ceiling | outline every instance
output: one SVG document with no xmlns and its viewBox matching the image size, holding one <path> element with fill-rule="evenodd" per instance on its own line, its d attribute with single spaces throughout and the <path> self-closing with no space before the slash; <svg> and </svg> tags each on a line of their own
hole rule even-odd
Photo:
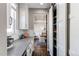
<svg viewBox="0 0 79 59">
<path fill-rule="evenodd" d="M 50 3 L 43 3 L 43 5 L 42 5 L 39 3 L 19 3 L 25 5 L 26 5 L 30 8 L 49 8 L 50 7 Z"/>
</svg>

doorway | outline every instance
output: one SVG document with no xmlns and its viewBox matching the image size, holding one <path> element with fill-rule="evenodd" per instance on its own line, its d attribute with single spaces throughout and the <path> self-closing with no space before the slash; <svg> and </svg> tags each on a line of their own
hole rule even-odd
<svg viewBox="0 0 79 59">
<path fill-rule="evenodd" d="M 32 13 L 32 17 L 34 29 L 34 35 L 35 33 L 34 38 L 34 50 L 32 55 L 35 56 L 48 56 L 49 55 L 47 49 L 47 9 L 33 9 L 32 12 L 33 10 L 36 11 Z M 37 11 L 38 11 L 38 12 L 37 13 Z M 40 11 L 41 11 L 41 12 L 40 13 Z"/>
<path fill-rule="evenodd" d="M 70 3 L 67 3 L 67 56 L 69 56 L 70 43 L 70 17 L 69 19 L 70 11 Z"/>
</svg>

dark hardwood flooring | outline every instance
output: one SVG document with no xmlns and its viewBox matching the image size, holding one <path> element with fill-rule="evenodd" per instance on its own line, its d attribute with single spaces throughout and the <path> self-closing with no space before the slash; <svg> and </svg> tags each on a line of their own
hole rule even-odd
<svg viewBox="0 0 79 59">
<path fill-rule="evenodd" d="M 49 56 L 50 55 L 48 51 L 47 50 L 47 46 L 46 42 L 39 42 L 39 39 L 35 39 L 34 44 L 34 52 L 33 50 L 32 56 Z"/>
</svg>

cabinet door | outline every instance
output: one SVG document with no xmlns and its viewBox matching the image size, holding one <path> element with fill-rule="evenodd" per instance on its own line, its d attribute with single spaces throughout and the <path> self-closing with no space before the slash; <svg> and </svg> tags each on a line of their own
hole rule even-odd
<svg viewBox="0 0 79 59">
<path fill-rule="evenodd" d="M 20 29 L 25 29 L 25 8 L 20 8 Z"/>
<path fill-rule="evenodd" d="M 28 29 L 29 27 L 29 10 L 27 6 L 25 9 L 25 28 Z"/>
<path fill-rule="evenodd" d="M 20 29 L 28 29 L 28 8 L 22 7 L 20 7 L 20 17 L 19 15 L 20 19 L 20 23 L 19 26 L 20 24 Z"/>
</svg>

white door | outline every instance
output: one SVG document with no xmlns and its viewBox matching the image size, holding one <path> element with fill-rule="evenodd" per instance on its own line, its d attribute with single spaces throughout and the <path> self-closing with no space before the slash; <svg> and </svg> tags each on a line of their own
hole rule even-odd
<svg viewBox="0 0 79 59">
<path fill-rule="evenodd" d="M 51 8 L 49 10 L 49 17 L 48 22 L 47 26 L 48 24 L 47 29 L 48 27 L 47 32 L 48 42 L 47 40 L 48 44 L 48 49 L 50 53 L 51 57 L 53 54 L 53 16 L 52 12 L 53 14 L 52 10 L 53 12 L 53 7 L 51 5 Z"/>
<path fill-rule="evenodd" d="M 66 4 L 62 3 L 64 4 L 57 4 L 57 55 L 60 56 L 65 56 L 66 54 Z"/>
<path fill-rule="evenodd" d="M 74 3 L 72 4 L 70 4 L 70 55 L 75 56 L 79 56 L 79 4 L 75 3 L 77 4 Z"/>
</svg>

